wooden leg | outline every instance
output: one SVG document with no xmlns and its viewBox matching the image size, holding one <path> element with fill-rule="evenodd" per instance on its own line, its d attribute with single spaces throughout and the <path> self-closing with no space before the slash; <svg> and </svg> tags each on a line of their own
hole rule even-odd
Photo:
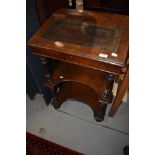
<svg viewBox="0 0 155 155">
<path fill-rule="evenodd" d="M 40 60 L 41 58 L 41 62 L 42 64 L 44 69 L 44 73 L 46 81 L 49 81 L 47 82 L 51 83 L 50 73 L 48 69 L 48 65 L 47 67 L 48 62 L 47 58 L 41 57 Z"/>
<path fill-rule="evenodd" d="M 112 105 L 111 110 L 110 108 L 109 116 L 112 117 L 114 116 L 120 106 L 122 102 L 122 99 L 125 94 L 125 93 L 129 86 L 129 71 L 127 70 L 126 74 L 122 82 L 121 83 L 119 88 L 115 99 L 113 104 Z"/>
<path fill-rule="evenodd" d="M 44 74 L 46 82 L 51 83 L 50 73 L 48 67 L 48 59 L 47 59 L 43 57 L 39 58 L 41 59 L 41 62 L 43 66 L 44 72 Z M 49 105 L 53 97 L 53 91 L 50 90 L 52 89 L 47 88 L 43 88 L 44 93 L 45 91 L 44 95 L 45 93 L 44 97 L 46 104 Z"/>
<path fill-rule="evenodd" d="M 97 113 L 94 113 L 94 117 L 97 122 L 99 122 L 103 121 L 105 116 L 107 105 L 108 104 L 103 104 L 101 107 L 101 112 Z"/>
</svg>

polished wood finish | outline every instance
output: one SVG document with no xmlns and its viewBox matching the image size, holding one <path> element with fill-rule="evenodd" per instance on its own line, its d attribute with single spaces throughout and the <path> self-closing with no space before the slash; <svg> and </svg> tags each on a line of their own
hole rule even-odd
<svg viewBox="0 0 155 155">
<path fill-rule="evenodd" d="M 122 102 L 123 97 L 125 94 L 129 86 L 129 70 L 127 70 L 124 78 L 121 82 L 121 84 L 119 85 L 117 94 L 115 98 L 114 103 L 113 103 L 109 113 L 109 116 L 113 117 L 115 115 L 119 108 Z"/>
<path fill-rule="evenodd" d="M 44 84 L 44 86 L 49 86 L 49 88 L 53 87 L 53 88 L 60 83 L 65 82 L 71 81 L 75 81 L 80 83 L 84 85 L 88 85 L 96 95 L 97 97 L 98 95 L 98 99 L 100 102 L 104 102 L 108 103 L 112 100 L 109 98 L 108 99 L 110 100 L 106 101 L 107 97 L 104 96 L 108 95 L 111 96 L 107 93 L 110 93 L 112 88 L 113 82 L 114 84 L 115 75 L 108 73 L 95 70 L 84 67 L 59 61 L 60 62 L 56 62 L 52 69 L 51 74 L 51 80 L 49 81 L 52 81 L 50 85 L 48 81 L 48 79 Z M 106 93 L 108 94 L 105 94 Z"/>
<path fill-rule="evenodd" d="M 42 57 L 50 59 L 52 62 L 52 67 L 48 66 L 49 68 L 48 72 L 45 66 L 45 74 L 50 73 L 50 80 L 49 75 L 44 84 L 44 86 L 48 88 L 54 92 L 54 97 L 53 104 L 55 108 L 59 108 L 60 106 L 65 100 L 72 99 L 80 101 L 89 105 L 93 111 L 96 121 L 103 121 L 107 104 L 111 103 L 113 98 L 112 89 L 114 81 L 118 75 L 122 74 L 122 68 L 127 67 L 128 53 L 128 17 L 126 16 L 112 14 L 106 13 L 97 13 L 89 11 L 80 11 L 68 9 L 61 9 L 52 15 L 41 27 L 28 42 L 31 47 L 32 47 L 33 53 Z"/>
<path fill-rule="evenodd" d="M 103 120 L 104 118 L 105 113 L 107 105 L 102 102 L 101 103 L 98 99 L 98 97 L 91 87 L 88 86 L 80 83 L 76 81 L 69 81 L 67 82 L 61 83 L 61 85 L 59 85 L 58 90 L 56 93 L 55 98 L 54 96 L 53 104 L 56 109 L 60 108 L 61 104 L 66 101 L 69 100 L 76 100 L 86 104 L 90 106 L 90 107 L 93 111 L 95 120 L 99 122 Z"/>
<path fill-rule="evenodd" d="M 62 9 L 56 13 L 48 19 L 46 23 L 40 28 L 34 36 L 30 39 L 29 44 L 32 48 L 33 49 L 33 53 L 36 54 L 61 60 L 65 60 L 65 61 L 85 66 L 97 69 L 104 71 L 107 71 L 119 74 L 121 74 L 122 67 L 126 67 L 126 63 L 128 54 L 128 18 L 127 16 L 117 15 L 113 15 L 106 13 L 96 13 L 88 11 L 86 11 L 82 13 L 75 10 L 68 9 Z M 103 48 L 99 46 L 100 47 L 90 47 L 72 43 L 58 41 L 60 36 L 56 39 L 47 39 L 41 36 L 45 33 L 51 23 L 55 22 L 55 20 L 56 20 L 60 21 L 65 19 L 68 19 L 72 21 L 74 19 L 83 26 L 83 23 L 88 23 L 105 27 L 109 27 L 113 29 L 118 29 L 119 33 L 119 44 L 118 42 L 116 51 L 111 51 Z M 98 55 L 101 53 L 108 55 L 108 58 L 103 58 Z M 110 56 L 112 52 L 116 53 L 117 57 Z M 76 39 L 80 40 L 80 34 L 79 36 L 77 32 L 77 35 L 75 35 Z M 92 35 L 92 45 L 95 38 L 95 35 Z"/>
<path fill-rule="evenodd" d="M 105 111 L 106 107 L 106 105 L 112 102 L 113 95 L 112 94 L 112 87 L 114 82 L 115 76 L 115 75 L 109 73 L 103 72 L 88 68 L 79 66 L 79 65 L 70 64 L 65 62 L 60 61 L 56 61 L 53 66 L 50 72 L 51 72 L 51 82 L 50 84 L 47 80 L 44 84 L 44 86 L 49 88 L 51 89 L 55 89 L 54 99 L 53 102 L 52 102 L 55 108 L 60 108 L 61 104 L 65 101 L 68 100 L 76 100 L 85 103 L 91 107 L 94 113 L 94 114 L 96 121 L 102 121 L 104 118 Z"/>
</svg>

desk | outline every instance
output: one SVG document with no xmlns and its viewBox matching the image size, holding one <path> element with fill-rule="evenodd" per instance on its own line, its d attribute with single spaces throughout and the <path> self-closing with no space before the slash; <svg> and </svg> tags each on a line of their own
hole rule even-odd
<svg viewBox="0 0 155 155">
<path fill-rule="evenodd" d="M 128 53 L 128 17 L 126 16 L 106 13 L 97 13 L 89 11 L 62 9 L 52 15 L 39 29 L 28 42 L 32 49 L 34 54 L 41 56 L 41 60 L 45 71 L 45 81 L 43 85 L 51 90 L 51 93 L 54 93 L 54 98 L 52 102 L 55 108 L 59 108 L 64 101 L 69 100 L 75 100 L 80 101 L 90 106 L 94 113 L 95 121 L 103 121 L 107 104 L 112 103 L 112 88 L 115 80 L 118 75 L 122 74 L 122 69 L 127 67 Z"/>
</svg>

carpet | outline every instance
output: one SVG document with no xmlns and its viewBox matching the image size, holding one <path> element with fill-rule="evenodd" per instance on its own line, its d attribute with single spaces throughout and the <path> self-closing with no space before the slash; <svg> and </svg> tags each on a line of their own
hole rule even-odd
<svg viewBox="0 0 155 155">
<path fill-rule="evenodd" d="M 48 141 L 32 134 L 27 132 L 26 135 L 26 155 L 84 155 L 82 154 L 77 152 L 70 149 L 64 147 L 60 145 L 54 143 L 50 141 Z"/>
</svg>

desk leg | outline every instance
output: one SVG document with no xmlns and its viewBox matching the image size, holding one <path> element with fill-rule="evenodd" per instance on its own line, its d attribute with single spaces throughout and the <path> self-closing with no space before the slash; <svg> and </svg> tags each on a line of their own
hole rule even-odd
<svg viewBox="0 0 155 155">
<path fill-rule="evenodd" d="M 125 94 L 125 93 L 129 86 L 129 71 L 127 70 L 126 74 L 122 82 L 121 83 L 119 88 L 115 99 L 113 104 L 112 105 L 111 110 L 110 108 L 109 116 L 112 117 L 114 116 L 120 106 L 122 102 L 122 99 Z"/>
<path fill-rule="evenodd" d="M 46 58 L 42 57 L 40 58 L 41 60 L 41 62 L 43 66 L 45 79 L 47 82 L 51 83 L 50 73 L 48 69 L 48 60 Z M 49 105 L 53 97 L 53 92 L 48 88 L 44 88 L 43 91 L 45 92 L 44 95 L 45 93 L 44 97 L 46 104 Z"/>
<path fill-rule="evenodd" d="M 49 72 L 47 64 L 48 64 L 48 60 L 46 58 L 42 57 L 39 59 L 41 59 L 41 63 L 42 63 L 44 69 L 44 73 L 46 81 L 50 82 L 51 84 L 50 73 L 51 72 Z"/>
</svg>

